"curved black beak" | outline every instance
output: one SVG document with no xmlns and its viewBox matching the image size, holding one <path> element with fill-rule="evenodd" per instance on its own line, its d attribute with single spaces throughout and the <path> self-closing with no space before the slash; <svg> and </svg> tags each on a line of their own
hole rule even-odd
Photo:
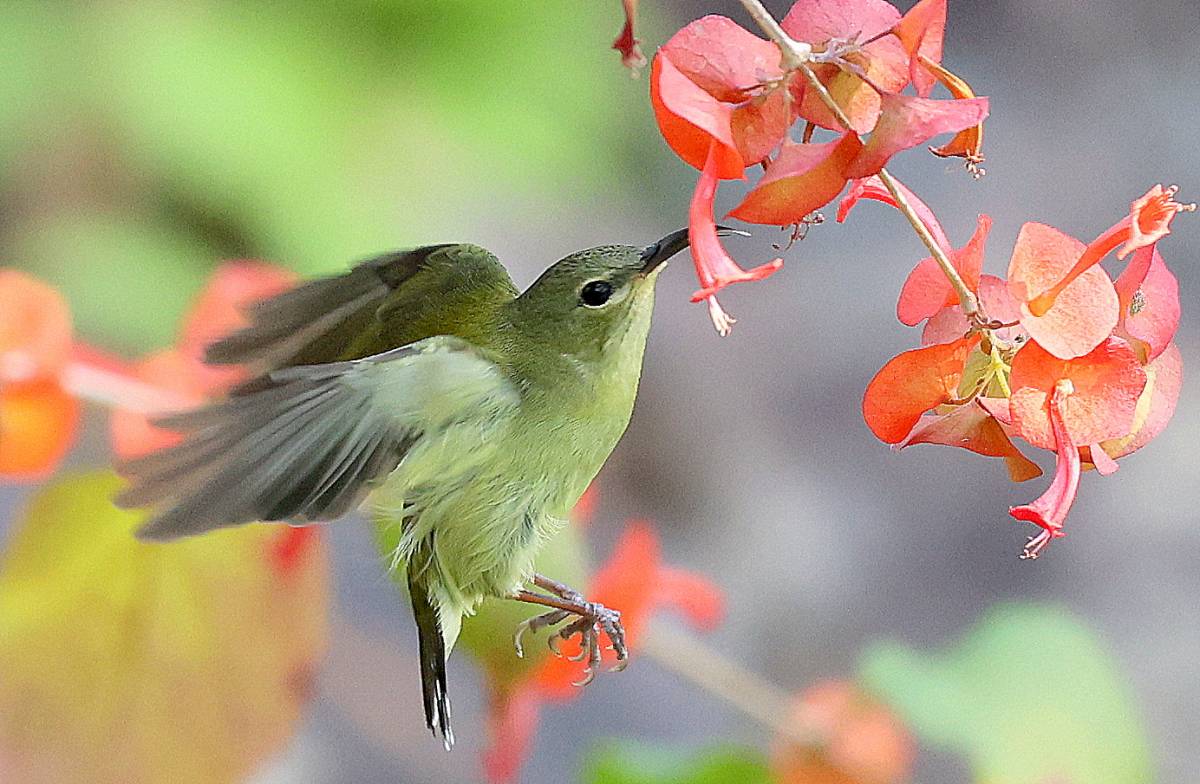
<svg viewBox="0 0 1200 784">
<path fill-rule="evenodd" d="M 663 264 L 675 255 L 689 246 L 688 229 L 684 228 L 671 233 L 646 248 L 642 251 L 641 258 L 643 265 L 641 272 L 646 275 Z M 748 232 L 717 225 L 717 236 L 750 236 Z"/>
</svg>

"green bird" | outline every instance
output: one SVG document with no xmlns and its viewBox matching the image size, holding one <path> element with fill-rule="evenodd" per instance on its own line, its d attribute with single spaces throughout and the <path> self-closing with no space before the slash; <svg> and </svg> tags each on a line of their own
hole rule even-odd
<svg viewBox="0 0 1200 784">
<path fill-rule="evenodd" d="M 628 656 L 618 611 L 590 602 L 573 589 L 531 570 L 539 546 L 561 529 L 570 511 L 610 454 L 629 424 L 642 366 L 657 278 L 666 261 L 689 244 L 683 229 L 646 248 L 614 244 L 573 253 L 554 264 L 521 294 L 495 255 L 473 244 L 445 244 L 395 252 L 365 261 L 341 276 L 315 280 L 251 307 L 248 326 L 207 348 L 206 363 L 247 365 L 259 374 L 212 406 L 161 418 L 159 425 L 185 434 L 181 444 L 123 464 L 121 471 L 131 482 L 117 500 L 124 506 L 157 508 L 138 535 L 147 540 L 169 540 L 254 521 L 316 522 L 339 518 L 369 497 L 369 510 L 392 567 L 407 583 L 417 627 L 426 724 L 449 748 L 453 742 L 445 663 L 466 616 L 486 597 L 507 597 L 548 607 L 547 612 L 525 623 L 519 634 L 553 626 L 561 639 L 581 635 L 590 677 L 600 662 L 600 636 L 608 636 L 622 668 Z"/>
</svg>

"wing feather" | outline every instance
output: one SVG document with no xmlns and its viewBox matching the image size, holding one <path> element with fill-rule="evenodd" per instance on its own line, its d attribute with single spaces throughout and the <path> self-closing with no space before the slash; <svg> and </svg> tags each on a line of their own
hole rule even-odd
<svg viewBox="0 0 1200 784">
<path fill-rule="evenodd" d="M 370 355 L 448 331 L 444 327 L 406 332 L 405 326 L 429 321 L 428 307 L 454 307 L 454 298 L 477 296 L 482 292 L 500 299 L 513 297 L 517 292 L 503 266 L 493 254 L 475 245 L 443 244 L 384 254 L 360 263 L 342 275 L 313 280 L 256 304 L 246 311 L 250 325 L 207 347 L 205 361 L 212 364 L 241 364 L 268 371 L 290 366 L 315 365 Z M 388 334 L 401 333 L 402 339 L 388 343 L 370 339 L 383 334 L 382 319 L 389 319 Z M 253 382 L 237 391 L 253 390 Z"/>
<path fill-rule="evenodd" d="M 257 520 L 304 522 L 337 518 L 357 505 L 369 489 L 395 469 L 416 441 L 453 427 L 486 428 L 514 412 L 519 402 L 518 394 L 500 367 L 463 339 L 442 335 L 363 359 L 283 369 L 266 375 L 257 388 L 202 409 L 164 417 L 158 424 L 186 434 L 181 444 L 125 463 L 121 468 L 131 484 L 116 500 L 124 506 L 158 506 L 153 518 L 138 534 L 147 539 L 170 539 Z"/>
</svg>

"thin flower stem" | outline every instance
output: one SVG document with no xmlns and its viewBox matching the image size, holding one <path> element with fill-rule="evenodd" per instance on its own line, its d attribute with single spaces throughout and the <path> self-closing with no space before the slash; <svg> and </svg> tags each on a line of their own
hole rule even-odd
<svg viewBox="0 0 1200 784">
<path fill-rule="evenodd" d="M 117 407 L 138 413 L 159 414 L 195 406 L 200 401 L 145 382 L 128 375 L 80 360 L 73 360 L 63 370 L 59 378 L 63 388 L 76 397 L 110 407 Z"/>
<path fill-rule="evenodd" d="M 893 176 L 884 168 L 879 171 L 878 176 L 894 199 L 898 208 L 909 222 L 947 279 L 958 296 L 964 315 L 973 322 L 981 320 L 980 310 L 977 298 L 963 280 L 944 251 L 933 237 L 928 228 L 911 207 Z"/>
<path fill-rule="evenodd" d="M 771 41 L 775 43 L 781 53 L 781 65 L 787 70 L 799 71 L 842 127 L 849 132 L 854 132 L 848 116 L 808 65 L 812 51 L 810 45 L 790 38 L 759 0 L 741 0 L 741 4 Z M 982 320 L 977 298 L 969 289 L 950 261 L 944 249 L 940 246 L 899 189 L 896 181 L 886 169 L 881 169 L 878 176 L 893 197 L 899 210 L 907 219 L 956 292 L 965 316 L 974 322 Z"/>
<path fill-rule="evenodd" d="M 817 728 L 804 725 L 790 705 L 788 696 L 775 686 L 709 647 L 691 634 L 656 623 L 646 629 L 638 641 L 639 650 L 665 668 L 720 699 L 774 732 L 806 747 L 824 746 L 825 738 Z"/>
<path fill-rule="evenodd" d="M 742 6 L 772 42 L 774 42 L 781 52 L 781 65 L 784 69 L 789 71 L 803 66 L 811 56 L 812 52 L 811 45 L 790 38 L 775 19 L 759 0 L 741 0 Z"/>
</svg>

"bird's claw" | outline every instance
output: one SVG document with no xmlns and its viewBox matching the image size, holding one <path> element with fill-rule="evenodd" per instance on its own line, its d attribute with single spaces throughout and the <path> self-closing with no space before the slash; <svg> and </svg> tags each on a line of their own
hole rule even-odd
<svg viewBox="0 0 1200 784">
<path fill-rule="evenodd" d="M 573 595 L 562 598 L 579 604 L 579 609 L 573 612 L 559 609 L 533 617 L 519 624 L 514 639 L 514 643 L 518 656 L 523 656 L 522 640 L 525 633 L 535 633 L 541 629 L 558 625 L 569 618 L 573 614 L 578 615 L 577 619 L 550 634 L 547 640 L 548 647 L 555 656 L 575 662 L 586 662 L 583 678 L 573 685 L 584 687 L 592 681 L 602 662 L 601 634 L 607 637 L 610 643 L 606 648 L 616 654 L 617 661 L 609 671 L 619 672 L 625 669 L 628 663 L 628 651 L 625 634 L 619 611 L 610 609 L 600 604 L 586 601 L 577 593 L 571 591 Z M 579 635 L 580 649 L 576 654 L 564 654 L 560 647 L 561 641 L 568 640 Z"/>
<path fill-rule="evenodd" d="M 518 624 L 514 637 L 514 647 L 518 658 L 523 658 L 524 652 L 522 641 L 523 637 L 526 633 L 534 633 L 543 628 L 555 625 L 566 619 L 571 614 L 564 610 L 555 610 L 528 619 Z M 557 655 L 561 656 L 552 643 L 551 649 Z M 554 636 L 549 639 L 554 640 Z"/>
</svg>

